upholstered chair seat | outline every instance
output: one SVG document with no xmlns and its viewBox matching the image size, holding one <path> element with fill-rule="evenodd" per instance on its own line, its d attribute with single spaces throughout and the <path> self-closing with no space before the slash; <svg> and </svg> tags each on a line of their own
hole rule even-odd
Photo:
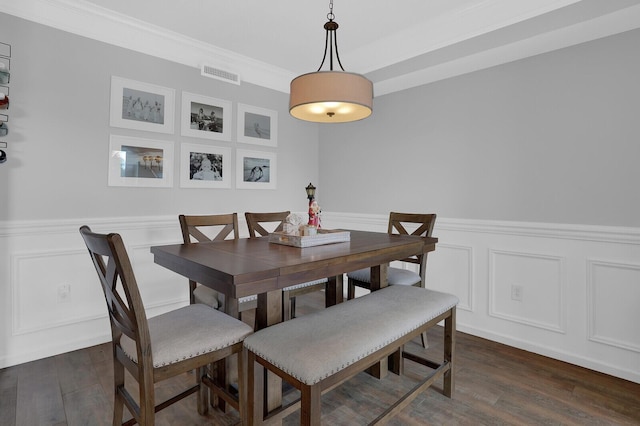
<svg viewBox="0 0 640 426">
<path fill-rule="evenodd" d="M 393 267 L 389 267 L 387 271 L 388 283 L 391 285 L 407 285 L 412 286 L 421 283 L 421 278 L 419 274 L 410 270 Z M 371 282 L 370 272 L 371 272 L 370 268 L 363 269 L 348 273 L 348 277 L 358 281 L 370 284 Z"/>
</svg>

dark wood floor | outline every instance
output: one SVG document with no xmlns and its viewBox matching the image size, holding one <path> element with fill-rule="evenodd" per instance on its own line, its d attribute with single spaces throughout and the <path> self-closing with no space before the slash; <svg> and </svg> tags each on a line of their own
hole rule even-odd
<svg viewBox="0 0 640 426">
<path fill-rule="evenodd" d="M 441 384 L 437 383 L 418 397 L 389 423 L 393 425 L 495 425 L 499 424 L 626 425 L 640 425 L 640 385 L 458 332 L 456 366 L 456 388 L 453 400 L 440 394 Z M 0 425 L 106 425 L 111 423 L 113 397 L 111 389 L 112 372 L 110 348 L 108 343 L 0 370 Z M 392 374 L 380 381 L 363 373 L 323 396 L 323 425 L 366 425 L 415 384 L 423 368 L 407 363 L 407 377 L 399 377 Z M 197 414 L 194 395 L 160 412 L 157 419 L 157 425 L 230 425 L 238 422 L 237 413 L 226 414 L 214 411 L 204 418 Z M 435 360 L 441 357 L 442 330 L 438 328 L 429 332 L 430 353 Z M 189 375 L 185 375 L 157 386 L 159 398 L 194 378 Z M 318 295 L 306 295 L 298 300 L 299 313 L 315 309 L 323 302 Z M 285 425 L 298 424 L 297 412 L 285 419 Z M 407 350 L 423 351 L 417 340 Z"/>
</svg>

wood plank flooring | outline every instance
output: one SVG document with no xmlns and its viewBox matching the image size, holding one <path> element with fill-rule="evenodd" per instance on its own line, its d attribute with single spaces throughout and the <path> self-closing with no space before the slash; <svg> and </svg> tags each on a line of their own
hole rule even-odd
<svg viewBox="0 0 640 426">
<path fill-rule="evenodd" d="M 453 400 L 441 395 L 441 383 L 437 383 L 419 396 L 389 423 L 396 425 L 640 425 L 640 385 L 462 333 L 457 333 L 456 386 Z M 92 347 L 0 370 L 0 424 L 4 426 L 22 425 L 110 425 L 113 405 L 111 351 L 109 343 Z M 374 419 L 417 382 L 425 369 L 407 361 L 405 378 L 390 374 L 381 381 L 362 373 L 323 396 L 322 423 L 329 425 L 363 425 Z M 240 420 L 235 412 L 223 413 L 212 409 L 207 417 L 197 415 L 195 395 L 160 412 L 157 417 L 157 425 L 233 425 Z M 324 303 L 320 292 L 298 297 L 297 306 L 299 315 L 318 308 Z M 157 386 L 158 397 L 162 398 L 194 378 L 187 374 Z M 442 330 L 437 328 L 429 332 L 429 347 L 426 351 L 435 359 L 441 359 Z M 294 413 L 283 421 L 286 426 L 298 424 L 298 414 Z M 423 351 L 418 338 L 406 348 L 410 351 Z M 293 398 L 296 394 L 290 393 L 285 398 Z"/>
</svg>

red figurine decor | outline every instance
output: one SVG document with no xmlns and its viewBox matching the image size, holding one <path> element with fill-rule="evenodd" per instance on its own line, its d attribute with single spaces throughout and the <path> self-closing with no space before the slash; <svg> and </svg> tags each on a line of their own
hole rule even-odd
<svg viewBox="0 0 640 426">
<path fill-rule="evenodd" d="M 307 197 L 309 201 L 309 205 L 308 212 L 309 218 L 308 225 L 313 226 L 317 228 L 321 228 L 320 219 L 320 214 L 321 210 L 318 204 L 315 200 L 315 192 L 316 188 L 310 182 L 306 189 Z"/>
</svg>

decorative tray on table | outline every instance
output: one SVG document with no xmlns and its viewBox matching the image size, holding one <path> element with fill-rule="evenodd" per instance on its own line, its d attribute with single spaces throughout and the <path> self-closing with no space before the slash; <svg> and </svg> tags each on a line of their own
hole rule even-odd
<svg viewBox="0 0 640 426">
<path fill-rule="evenodd" d="M 274 232 L 269 235 L 269 242 L 284 245 L 304 248 L 305 247 L 309 247 L 350 241 L 350 231 L 334 230 L 318 229 L 317 235 L 302 236 L 286 234 L 282 232 Z"/>
</svg>

